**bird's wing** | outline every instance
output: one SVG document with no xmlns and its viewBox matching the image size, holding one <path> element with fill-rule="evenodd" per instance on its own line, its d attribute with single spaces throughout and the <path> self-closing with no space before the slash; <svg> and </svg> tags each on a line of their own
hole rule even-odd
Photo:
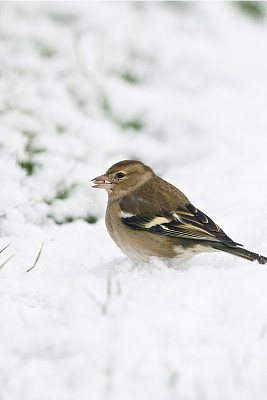
<svg viewBox="0 0 267 400">
<path fill-rule="evenodd" d="M 236 247 L 241 245 L 234 241 L 222 231 L 219 226 L 215 223 L 205 214 L 189 203 L 189 204 L 184 207 L 180 207 L 173 211 L 169 212 L 169 211 L 155 215 L 146 216 L 138 214 L 134 216 L 122 215 L 122 222 L 131 229 L 147 231 L 152 233 L 166 236 L 174 238 L 189 239 L 220 242 L 230 247 Z"/>
</svg>

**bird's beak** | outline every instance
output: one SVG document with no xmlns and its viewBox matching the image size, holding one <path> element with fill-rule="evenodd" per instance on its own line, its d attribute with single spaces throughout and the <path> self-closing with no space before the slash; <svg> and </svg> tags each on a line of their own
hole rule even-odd
<svg viewBox="0 0 267 400">
<path fill-rule="evenodd" d="M 97 177 L 93 179 L 92 178 L 93 184 L 94 182 L 93 188 L 97 188 L 110 189 L 113 187 L 113 182 L 110 178 L 105 175 L 100 175 L 102 176 Z"/>
</svg>

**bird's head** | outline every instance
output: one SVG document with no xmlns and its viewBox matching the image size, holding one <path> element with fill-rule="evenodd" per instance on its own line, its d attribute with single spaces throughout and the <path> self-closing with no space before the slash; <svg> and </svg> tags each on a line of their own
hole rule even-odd
<svg viewBox="0 0 267 400">
<path fill-rule="evenodd" d="M 115 164 L 109 168 L 105 174 L 100 176 L 93 179 L 92 180 L 94 184 L 93 188 L 100 188 L 107 189 L 109 195 L 111 195 L 115 197 L 119 197 L 125 195 L 141 186 L 155 175 L 152 169 L 139 161 L 133 160 L 125 160 Z"/>
</svg>

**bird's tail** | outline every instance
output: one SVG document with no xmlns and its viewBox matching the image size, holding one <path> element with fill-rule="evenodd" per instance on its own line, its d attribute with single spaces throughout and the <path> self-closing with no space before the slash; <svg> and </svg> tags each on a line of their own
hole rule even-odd
<svg viewBox="0 0 267 400">
<path fill-rule="evenodd" d="M 267 257 L 265 257 L 247 250 L 242 248 L 236 247 L 230 247 L 221 243 L 214 242 L 210 245 L 215 249 L 230 253 L 232 254 L 251 261 L 257 260 L 259 264 L 266 264 L 267 262 Z"/>
</svg>

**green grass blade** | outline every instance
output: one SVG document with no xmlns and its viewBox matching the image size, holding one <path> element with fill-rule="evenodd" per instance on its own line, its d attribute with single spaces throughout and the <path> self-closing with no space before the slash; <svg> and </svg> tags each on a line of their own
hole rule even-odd
<svg viewBox="0 0 267 400">
<path fill-rule="evenodd" d="M 36 265 L 40 257 L 43 247 L 44 244 L 42 243 L 38 254 L 36 259 L 32 267 L 31 267 L 25 272 L 28 272 L 32 270 Z"/>
<path fill-rule="evenodd" d="M 11 243 L 10 243 L 2 249 L 1 248 L 0 253 L 2 253 L 5 249 L 9 247 Z"/>
<path fill-rule="evenodd" d="M 12 255 L 0 265 L 0 271 L 14 256 L 14 254 Z"/>
</svg>

